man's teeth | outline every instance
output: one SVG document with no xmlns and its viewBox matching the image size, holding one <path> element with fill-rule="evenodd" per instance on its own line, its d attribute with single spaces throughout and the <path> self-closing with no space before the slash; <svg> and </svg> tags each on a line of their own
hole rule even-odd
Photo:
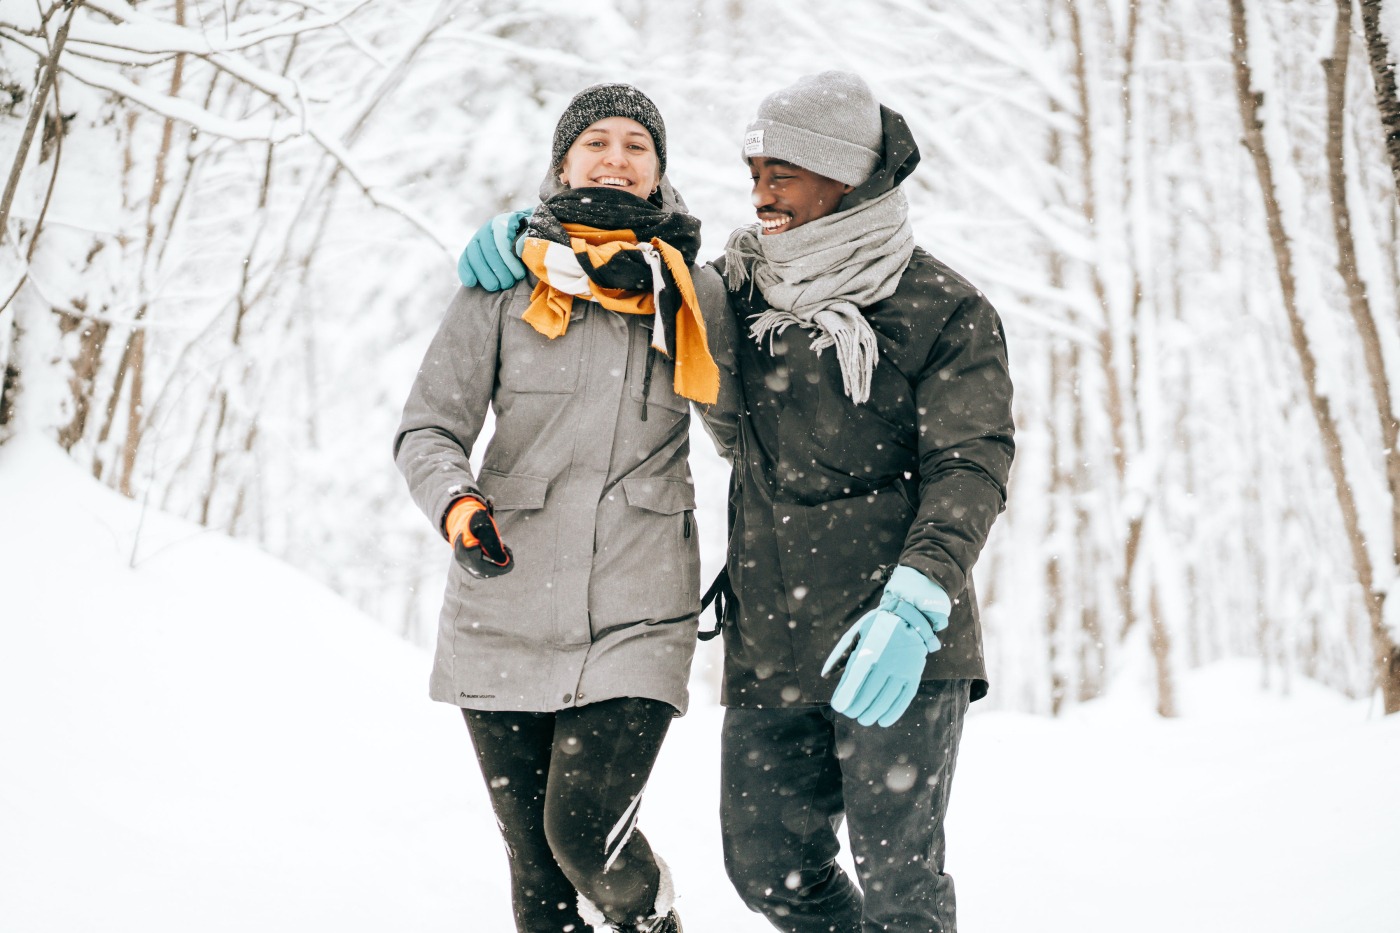
<svg viewBox="0 0 1400 933">
<path fill-rule="evenodd" d="M 777 218 L 758 218 L 763 229 L 767 231 L 775 230 L 784 226 L 791 220 L 790 216 L 785 215 Z"/>
</svg>

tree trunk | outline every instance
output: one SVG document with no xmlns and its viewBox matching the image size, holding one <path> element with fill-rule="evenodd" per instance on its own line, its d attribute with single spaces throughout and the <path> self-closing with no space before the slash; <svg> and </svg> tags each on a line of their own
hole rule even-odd
<svg viewBox="0 0 1400 933">
<path fill-rule="evenodd" d="M 1338 271 L 1345 284 L 1349 310 L 1361 344 L 1376 410 L 1387 483 L 1392 503 L 1392 564 L 1400 568 L 1400 424 L 1396 417 L 1382 351 L 1380 334 L 1365 285 L 1358 270 L 1347 193 L 1344 140 L 1346 87 L 1350 45 L 1351 0 L 1337 0 L 1337 16 L 1332 57 L 1322 62 L 1327 81 L 1327 124 L 1326 153 L 1331 204 L 1338 251 Z"/>
<path fill-rule="evenodd" d="M 1397 89 L 1396 66 L 1393 62 L 1388 38 L 1382 29 L 1381 17 L 1384 0 L 1361 0 L 1360 8 L 1377 106 L 1385 136 L 1385 145 L 1396 187 L 1397 200 L 1400 200 L 1400 93 Z M 1348 15 L 1348 31 L 1350 27 L 1350 19 Z"/>
<path fill-rule="evenodd" d="M 1059 556 L 1053 546 L 1045 559 L 1047 672 L 1049 677 L 1051 715 L 1059 715 L 1066 699 L 1067 683 L 1060 654 L 1062 618 L 1066 615 L 1065 589 Z M 1053 429 L 1049 434 L 1050 452 L 1049 500 L 1050 498 L 1048 537 L 1052 542 L 1070 540 L 1069 529 L 1062 529 L 1060 503 L 1069 501 L 1072 495 L 1071 484 L 1062 463 L 1062 440 Z M 1054 424 L 1058 407 L 1065 404 L 1073 404 L 1072 393 L 1066 390 L 1070 378 L 1064 358 L 1065 354 L 1058 348 L 1051 348 L 1048 416 Z"/>
<path fill-rule="evenodd" d="M 1118 355 L 1116 351 L 1111 300 L 1101 265 L 1103 256 L 1098 255 L 1088 271 L 1092 287 L 1101 315 L 1098 331 L 1098 357 L 1105 385 L 1115 481 L 1110 497 L 1116 499 L 1114 513 L 1121 516 L 1125 505 L 1129 450 L 1126 405 L 1118 372 Z M 1095 173 L 1094 126 L 1084 30 L 1076 4 L 1069 0 L 1066 5 L 1074 48 L 1074 83 L 1078 104 L 1077 116 L 1082 194 L 1081 206 L 1087 235 L 1099 248 L 1103 240 L 1099 225 Z M 1116 571 L 1117 604 L 1120 639 L 1133 629 L 1136 622 L 1132 588 L 1134 564 L 1138 553 L 1135 545 L 1137 516 L 1128 516 L 1121 565 Z"/>
<path fill-rule="evenodd" d="M 67 333 L 80 327 L 78 355 L 71 361 L 72 373 L 69 381 L 74 405 L 73 415 L 69 422 L 59 431 L 58 440 L 63 449 L 70 451 L 86 432 L 92 405 L 92 399 L 96 378 L 109 330 L 109 324 L 62 313 L 59 327 Z"/>
<path fill-rule="evenodd" d="M 1346 285 L 1348 305 L 1363 351 L 1377 414 L 1385 472 L 1391 503 L 1391 575 L 1400 572 L 1400 425 L 1396 418 L 1382 352 L 1380 334 L 1365 285 L 1357 268 L 1346 182 L 1344 137 L 1346 88 L 1351 37 L 1351 0 L 1337 0 L 1333 55 L 1322 63 L 1327 81 L 1328 104 L 1326 154 L 1335 233 L 1338 246 L 1338 271 Z M 1384 696 L 1400 698 L 1400 647 L 1383 625 L 1373 628 L 1378 675 Z M 1376 595 L 1379 616 L 1384 617 L 1385 591 Z M 1397 132 L 1391 132 L 1389 143 L 1400 142 Z M 1393 68 L 1390 73 L 1392 95 L 1394 87 Z"/>
<path fill-rule="evenodd" d="M 57 31 L 50 53 L 41 63 L 41 71 L 17 150 L 0 197 L 0 246 L 6 243 L 9 216 L 40 118 L 43 114 L 56 79 L 59 58 L 65 46 L 72 20 L 85 0 L 72 0 L 64 21 Z M 4 352 L 0 360 L 0 429 L 10 427 L 16 420 L 19 394 L 23 391 L 23 371 L 18 362 L 25 333 L 14 303 L 27 278 L 27 272 L 19 280 L 0 308 L 0 328 L 9 328 L 0 344 Z M 61 139 L 63 130 L 61 114 L 56 130 Z M 32 256 L 33 237 L 38 235 L 37 227 L 31 235 L 31 248 L 27 255 Z M 0 431 L 0 441 L 5 440 L 6 432 Z"/>
<path fill-rule="evenodd" d="M 1350 547 L 1353 566 L 1370 620 L 1376 676 L 1387 713 L 1400 712 L 1400 682 L 1386 676 L 1395 666 L 1395 646 L 1391 644 L 1384 625 L 1382 596 L 1375 589 L 1374 573 L 1361 527 L 1355 493 L 1346 475 L 1340 431 L 1328 398 L 1317 391 L 1317 363 L 1299 310 L 1291 244 L 1286 231 L 1262 123 L 1263 92 L 1256 92 L 1250 65 L 1245 0 L 1230 0 L 1233 64 L 1246 144 L 1254 163 L 1281 290 L 1281 295 L 1309 404 L 1322 440 L 1322 451 L 1330 473 Z"/>
<path fill-rule="evenodd" d="M 128 364 L 130 368 L 130 393 L 128 397 L 127 433 L 122 452 L 119 491 L 127 497 L 134 497 L 133 479 L 138 451 L 145 425 L 143 393 L 146 329 L 139 327 L 131 334 Z"/>
<path fill-rule="evenodd" d="M 1156 711 L 1162 718 L 1172 718 L 1178 714 L 1175 695 L 1175 688 L 1171 662 L 1171 638 L 1163 620 L 1158 584 L 1155 580 L 1148 583 L 1150 592 L 1148 613 L 1150 622 L 1149 642 L 1154 661 L 1156 675 L 1157 701 Z"/>
</svg>

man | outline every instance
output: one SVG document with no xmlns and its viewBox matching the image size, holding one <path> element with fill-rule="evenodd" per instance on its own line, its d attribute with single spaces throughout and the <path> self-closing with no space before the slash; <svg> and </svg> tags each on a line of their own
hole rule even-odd
<svg viewBox="0 0 1400 933">
<path fill-rule="evenodd" d="M 725 642 L 722 819 L 726 868 L 744 903 L 787 933 L 858 933 L 956 930 L 953 882 L 945 872 L 943 824 L 967 705 L 988 691 L 971 570 L 1002 507 L 1013 452 L 1010 379 L 1001 324 L 993 308 L 971 284 L 914 244 L 901 183 L 918 164 L 918 150 L 902 117 L 879 104 L 857 75 L 825 71 L 766 97 L 743 139 L 759 225 L 734 232 L 722 261 L 733 319 L 706 323 L 718 341 L 743 322 L 752 339 L 733 341 L 738 387 L 703 415 L 732 465 Z M 837 827 L 846 818 L 860 887 L 837 866 Z M 837 683 L 827 678 L 853 648 Z"/>
</svg>

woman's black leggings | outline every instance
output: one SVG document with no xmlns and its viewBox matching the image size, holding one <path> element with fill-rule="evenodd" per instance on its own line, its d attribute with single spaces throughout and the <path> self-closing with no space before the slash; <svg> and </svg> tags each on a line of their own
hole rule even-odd
<svg viewBox="0 0 1400 933">
<path fill-rule="evenodd" d="M 675 710 L 667 703 L 648 699 L 619 698 L 550 713 L 463 710 L 509 857 L 515 919 L 518 933 L 582 933 L 586 928 L 578 912 L 577 895 L 582 893 L 613 923 L 626 923 L 653 914 L 660 880 L 657 862 L 644 836 L 635 830 L 641 796 Z"/>
</svg>

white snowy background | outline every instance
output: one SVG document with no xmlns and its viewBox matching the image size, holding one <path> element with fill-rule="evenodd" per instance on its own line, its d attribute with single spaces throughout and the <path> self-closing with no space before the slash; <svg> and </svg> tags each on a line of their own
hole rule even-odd
<svg viewBox="0 0 1400 933">
<path fill-rule="evenodd" d="M 459 715 L 425 699 L 431 641 L 448 554 L 406 495 L 388 452 L 400 405 L 451 291 L 456 251 L 490 213 L 533 201 L 555 118 L 573 92 L 600 79 L 636 82 L 667 115 L 672 178 L 704 225 L 706 259 L 751 215 L 737 140 L 761 97 L 802 74 L 831 67 L 856 70 L 910 122 L 925 159 L 908 184 L 917 239 L 984 289 L 1005 319 L 1017 395 L 1018 455 L 1008 505 L 977 568 L 993 693 L 972 709 L 952 800 L 949 856 L 965 931 L 1396 931 L 1394 879 L 1400 876 L 1400 716 L 1384 716 L 1374 654 L 1400 639 L 1400 462 L 1393 413 L 1400 408 L 1400 182 L 1388 165 L 1368 54 L 1374 34 L 1400 49 L 1400 1 L 991 0 L 975 4 L 905 0 L 403 0 L 393 3 L 281 0 L 0 0 L 0 171 L 16 182 L 0 246 L 0 931 L 510 929 L 504 855 Z M 723 878 L 717 828 L 718 644 L 697 652 L 690 714 L 675 724 L 648 792 L 642 827 L 677 870 L 686 929 L 764 930 Z M 692 455 L 706 579 L 722 560 L 725 471 L 697 427 Z M 31 107 L 60 37 L 55 84 L 26 136 Z M 1351 58 L 1339 94 L 1328 94 L 1338 35 Z M 1265 191 L 1253 153 L 1267 155 L 1273 186 Z"/>
</svg>

